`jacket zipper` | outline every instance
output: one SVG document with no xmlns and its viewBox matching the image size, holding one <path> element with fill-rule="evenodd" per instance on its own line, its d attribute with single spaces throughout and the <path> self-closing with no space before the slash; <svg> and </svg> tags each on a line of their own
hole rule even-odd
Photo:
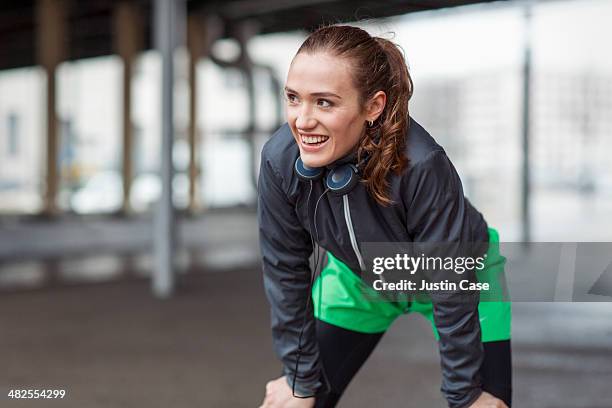
<svg viewBox="0 0 612 408">
<path fill-rule="evenodd" d="M 347 194 L 344 194 L 343 197 L 344 210 L 345 220 L 349 234 L 352 247 L 357 258 L 359 263 L 359 266 L 362 272 L 365 272 L 366 270 L 365 264 L 358 246 L 354 231 L 350 213 L 350 208 Z"/>
</svg>

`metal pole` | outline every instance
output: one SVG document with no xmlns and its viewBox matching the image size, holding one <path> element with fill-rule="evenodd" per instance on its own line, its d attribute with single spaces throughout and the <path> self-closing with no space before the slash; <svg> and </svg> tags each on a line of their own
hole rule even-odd
<svg viewBox="0 0 612 408">
<path fill-rule="evenodd" d="M 156 48 L 160 51 L 162 63 L 162 105 L 161 120 L 162 135 L 160 171 L 162 190 L 154 221 L 154 256 L 155 262 L 152 279 L 152 288 L 154 295 L 160 298 L 168 298 L 174 293 L 175 279 L 173 264 L 175 240 L 174 223 L 174 210 L 172 200 L 172 188 L 173 168 L 172 159 L 173 137 L 173 78 L 174 74 L 173 65 L 173 52 L 177 45 L 178 31 L 177 16 L 184 15 L 180 8 L 185 6 L 184 0 L 155 0 L 154 7 L 154 37 Z"/>
<path fill-rule="evenodd" d="M 249 148 L 248 167 L 251 180 L 256 190 L 257 182 L 255 164 L 256 149 L 255 144 L 256 116 L 256 99 L 255 94 L 254 71 L 255 66 L 248 53 L 248 41 L 257 34 L 259 28 L 255 22 L 251 21 L 246 21 L 239 25 L 235 36 L 239 43 L 241 50 L 241 54 L 238 62 L 246 81 L 246 86 L 249 100 L 248 109 L 248 122 L 245 134 Z"/>
<path fill-rule="evenodd" d="M 522 76 L 523 83 L 522 86 L 523 95 L 522 102 L 522 153 L 521 186 L 521 209 L 522 231 L 522 242 L 526 243 L 531 241 L 530 185 L 531 172 L 530 165 L 530 135 L 531 131 L 530 122 L 530 103 L 532 62 L 531 51 L 531 34 L 532 0 L 526 0 L 523 5 L 524 9 L 524 23 L 525 27 L 524 46 L 524 54 Z"/>
</svg>

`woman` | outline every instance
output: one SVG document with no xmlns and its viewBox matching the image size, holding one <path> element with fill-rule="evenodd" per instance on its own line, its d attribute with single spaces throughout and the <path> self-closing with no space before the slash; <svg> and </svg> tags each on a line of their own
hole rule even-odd
<svg viewBox="0 0 612 408">
<path fill-rule="evenodd" d="M 402 54 L 396 45 L 385 39 L 372 37 L 362 29 L 348 26 L 326 26 L 312 33 L 300 47 L 290 66 L 285 88 L 287 121 L 264 146 L 261 159 L 258 216 L 266 296 L 270 302 L 274 348 L 284 364 L 283 376 L 268 383 L 262 407 L 333 407 L 394 319 L 405 312 L 418 311 L 430 318 L 439 344 L 443 380 L 441 389 L 450 407 L 509 407 L 511 390 L 509 304 L 501 302 L 479 302 L 477 295 L 459 300 L 431 293 L 431 301 L 373 302 L 363 297 L 364 282 L 357 276 L 366 269 L 360 247 L 362 242 L 490 242 L 487 274 L 503 268 L 504 259 L 496 251 L 497 234 L 463 195 L 460 179 L 441 146 L 408 114 L 408 102 L 412 94 L 412 82 Z M 325 248 L 324 267 L 312 288 L 309 258 L 315 248 Z"/>
</svg>

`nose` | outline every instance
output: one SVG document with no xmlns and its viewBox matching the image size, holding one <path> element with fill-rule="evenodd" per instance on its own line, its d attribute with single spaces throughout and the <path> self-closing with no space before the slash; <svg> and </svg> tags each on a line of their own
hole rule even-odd
<svg viewBox="0 0 612 408">
<path fill-rule="evenodd" d="M 297 113 L 295 124 L 296 127 L 301 130 L 306 130 L 313 129 L 317 123 L 316 118 L 312 114 L 312 112 L 308 106 L 305 103 Z"/>
</svg>

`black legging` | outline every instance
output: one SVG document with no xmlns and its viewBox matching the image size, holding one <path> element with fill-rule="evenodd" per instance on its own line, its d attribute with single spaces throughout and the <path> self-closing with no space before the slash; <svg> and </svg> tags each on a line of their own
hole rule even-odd
<svg viewBox="0 0 612 408">
<path fill-rule="evenodd" d="M 335 407 L 342 394 L 352 379 L 369 356 L 381 338 L 384 333 L 366 334 L 349 330 L 315 319 L 317 339 L 323 366 L 331 387 L 331 392 L 323 394 L 317 396 L 315 408 L 326 408 Z M 480 371 L 483 384 L 483 390 L 501 399 L 510 407 L 512 390 L 511 381 L 511 344 L 508 340 L 483 343 L 484 349 L 484 361 Z"/>
</svg>

